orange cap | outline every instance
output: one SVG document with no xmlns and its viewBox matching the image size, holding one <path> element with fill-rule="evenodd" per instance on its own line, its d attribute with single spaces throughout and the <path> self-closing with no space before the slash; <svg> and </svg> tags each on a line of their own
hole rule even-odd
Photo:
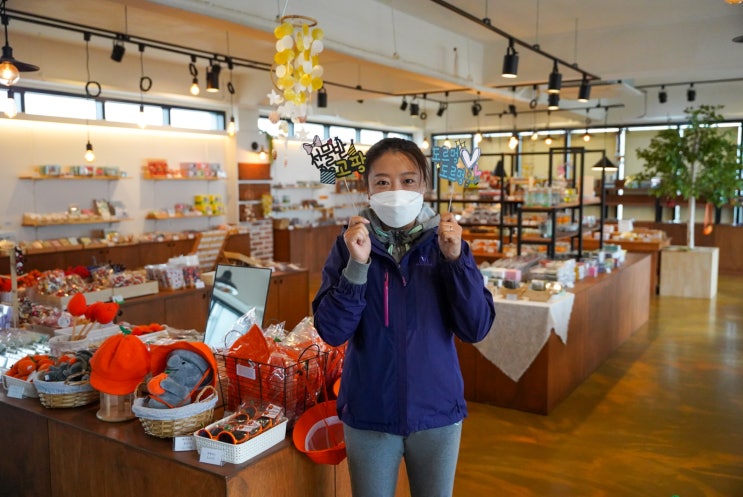
<svg viewBox="0 0 743 497">
<path fill-rule="evenodd" d="M 95 389 L 101 392 L 113 395 L 124 395 L 134 392 L 138 386 L 150 372 L 150 354 L 146 345 L 137 336 L 122 333 L 107 338 L 95 352 L 90 361 L 91 368 L 90 383 Z"/>
</svg>

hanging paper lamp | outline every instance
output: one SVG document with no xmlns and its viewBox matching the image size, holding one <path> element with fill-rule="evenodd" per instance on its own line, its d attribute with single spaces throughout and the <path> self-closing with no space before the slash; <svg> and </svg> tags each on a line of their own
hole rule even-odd
<svg viewBox="0 0 743 497">
<path fill-rule="evenodd" d="M 274 30 L 276 51 L 271 75 L 273 84 L 278 92 L 273 91 L 268 95 L 271 105 L 276 105 L 279 117 L 290 119 L 294 122 L 305 122 L 312 93 L 323 87 L 323 68 L 318 57 L 324 48 L 322 41 L 324 34 L 321 28 L 316 27 L 318 21 L 309 17 L 298 15 L 289 15 L 281 18 L 280 23 Z"/>
</svg>

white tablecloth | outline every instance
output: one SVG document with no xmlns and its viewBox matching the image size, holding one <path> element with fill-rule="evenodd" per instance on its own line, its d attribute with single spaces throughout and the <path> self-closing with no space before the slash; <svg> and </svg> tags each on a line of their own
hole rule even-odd
<svg viewBox="0 0 743 497">
<path fill-rule="evenodd" d="M 528 368 L 546 343 L 552 330 L 565 344 L 567 341 L 568 327 L 575 296 L 573 293 L 567 292 L 547 302 L 513 301 L 500 298 L 495 299 L 496 318 L 488 335 L 484 340 L 475 344 L 476 348 L 492 363 L 504 372 L 512 381 L 517 381 Z"/>
</svg>

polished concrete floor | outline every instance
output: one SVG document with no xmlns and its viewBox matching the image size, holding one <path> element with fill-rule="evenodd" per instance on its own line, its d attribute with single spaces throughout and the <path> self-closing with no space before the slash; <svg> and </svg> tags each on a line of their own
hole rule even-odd
<svg viewBox="0 0 743 497">
<path fill-rule="evenodd" d="M 717 297 L 712 300 L 654 296 L 651 303 L 650 320 L 548 416 L 538 415 L 469 402 L 470 417 L 465 421 L 454 493 L 455 497 L 489 496 L 510 497 L 532 496 L 549 497 L 738 497 L 743 496 L 743 277 L 720 276 Z"/>
</svg>

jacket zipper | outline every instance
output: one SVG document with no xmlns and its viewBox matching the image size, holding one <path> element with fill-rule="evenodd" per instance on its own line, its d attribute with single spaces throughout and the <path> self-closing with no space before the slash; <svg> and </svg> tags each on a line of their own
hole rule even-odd
<svg viewBox="0 0 743 497">
<path fill-rule="evenodd" d="M 384 287 L 384 313 L 385 327 L 389 327 L 389 272 L 385 270 Z"/>
</svg>

